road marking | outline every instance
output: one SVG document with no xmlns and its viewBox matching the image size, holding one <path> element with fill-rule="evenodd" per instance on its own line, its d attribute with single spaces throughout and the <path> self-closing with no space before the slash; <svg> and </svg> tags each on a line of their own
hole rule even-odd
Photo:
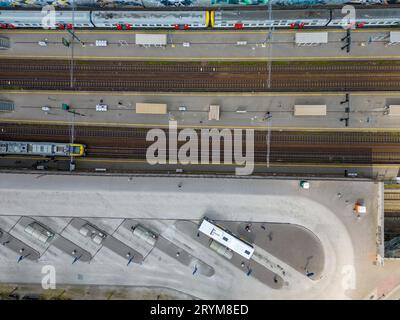
<svg viewBox="0 0 400 320">
<path fill-rule="evenodd" d="M 376 128 L 359 128 L 337 127 L 333 127 L 329 128 L 325 127 L 295 127 L 273 126 L 270 129 L 278 131 L 278 130 L 287 131 L 299 131 L 310 132 L 308 131 L 323 132 L 347 131 L 354 132 L 400 132 L 400 127 Z M 74 121 L 74 125 L 89 126 L 125 127 L 140 128 L 169 128 L 169 124 L 157 124 L 135 123 L 123 123 L 101 122 L 94 122 Z M 267 130 L 264 124 L 260 124 L 260 127 L 254 126 L 230 125 L 178 125 L 178 128 L 209 129 L 213 128 L 220 129 L 254 129 L 259 131 L 263 131 Z M 52 120 L 30 120 L 26 119 L 22 120 L 18 119 L 4 119 L 0 118 L 0 122 L 4 123 L 35 124 L 60 125 L 71 125 L 72 121 Z"/>
</svg>

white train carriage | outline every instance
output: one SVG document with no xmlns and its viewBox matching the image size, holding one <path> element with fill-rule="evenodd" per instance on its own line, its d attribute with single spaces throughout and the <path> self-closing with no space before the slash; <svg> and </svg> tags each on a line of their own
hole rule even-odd
<svg viewBox="0 0 400 320">
<path fill-rule="evenodd" d="M 183 11 L 179 12 L 175 11 L 92 11 L 92 21 L 95 27 L 104 28 L 114 28 L 120 26 L 128 26 L 131 28 L 139 28 L 143 29 L 150 28 L 156 29 L 165 28 L 186 29 L 193 28 L 206 28 L 208 25 L 208 19 L 209 15 L 208 11 Z"/>
<path fill-rule="evenodd" d="M 206 235 L 212 239 L 247 259 L 250 259 L 254 252 L 253 246 L 235 236 L 226 230 L 213 223 L 208 219 L 204 218 L 198 230 Z"/>
<path fill-rule="evenodd" d="M 272 10 L 272 20 L 270 20 L 268 10 L 251 10 L 217 11 L 211 13 L 210 21 L 211 21 L 210 25 L 215 28 L 234 28 L 238 29 L 247 28 L 260 28 L 273 27 L 277 28 L 314 27 L 319 27 L 326 26 L 330 19 L 330 15 L 329 10 L 304 9 L 306 10 Z"/>
<path fill-rule="evenodd" d="M 55 19 L 50 19 L 50 12 L 46 11 L 42 12 L 37 10 L 2 10 L 0 13 L 0 26 L 10 28 L 57 28 L 61 25 L 72 25 L 76 28 L 90 28 L 94 27 L 90 18 L 90 11 L 75 11 L 74 18 L 72 20 L 72 11 L 55 10 Z"/>
<path fill-rule="evenodd" d="M 84 145 L 78 144 L 61 143 L 41 142 L 30 142 L 8 141 L 0 141 L 0 155 L 26 155 L 49 156 L 82 156 L 84 153 Z"/>
<path fill-rule="evenodd" d="M 341 9 L 332 9 L 332 18 L 328 26 L 335 27 L 341 26 L 344 24 L 348 25 L 354 22 L 356 25 L 356 27 L 372 27 L 381 26 L 383 27 L 388 26 L 395 26 L 400 24 L 400 9 L 393 8 L 381 9 L 360 9 L 356 8 L 355 12 L 356 16 L 354 21 L 345 18 L 345 14 L 341 13 Z"/>
</svg>

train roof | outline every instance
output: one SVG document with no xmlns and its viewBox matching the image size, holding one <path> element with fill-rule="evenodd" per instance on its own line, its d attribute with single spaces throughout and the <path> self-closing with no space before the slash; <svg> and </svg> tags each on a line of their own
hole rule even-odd
<svg viewBox="0 0 400 320">
<path fill-rule="evenodd" d="M 0 11 L 0 21 L 6 22 L 23 23 L 29 24 L 36 23 L 41 24 L 42 22 L 49 23 L 51 22 L 42 19 L 46 17 L 47 12 L 36 11 L 22 10 L 15 10 L 11 11 L 5 10 L 7 11 Z M 65 11 L 55 10 L 55 22 L 67 22 L 72 23 L 72 11 Z M 90 11 L 76 11 L 74 17 L 74 24 L 82 24 L 90 22 Z"/>
<path fill-rule="evenodd" d="M 149 23 L 154 20 L 165 19 L 171 20 L 171 19 L 194 19 L 203 18 L 205 15 L 205 11 L 185 11 L 181 12 L 171 11 L 93 11 L 92 14 L 93 19 L 104 19 L 108 20 L 123 19 L 127 19 L 136 20 L 145 18 L 149 20 Z"/>
<path fill-rule="evenodd" d="M 373 8 L 375 9 L 356 9 L 355 11 L 357 20 L 364 19 L 385 19 L 400 18 L 400 9 L 392 8 L 383 9 L 379 9 Z M 335 19 L 339 19 L 343 18 L 346 14 L 342 13 L 340 9 L 335 9 L 333 10 L 332 11 L 332 18 Z"/>
<path fill-rule="evenodd" d="M 329 19 L 330 15 L 328 10 L 307 9 L 298 11 L 294 10 L 272 10 L 272 14 L 271 16 L 273 20 L 285 20 L 318 19 Z M 215 19 L 222 20 L 227 22 L 231 21 L 244 20 L 258 21 L 263 20 L 269 20 L 269 14 L 268 10 L 248 10 L 244 11 L 215 11 Z"/>
</svg>

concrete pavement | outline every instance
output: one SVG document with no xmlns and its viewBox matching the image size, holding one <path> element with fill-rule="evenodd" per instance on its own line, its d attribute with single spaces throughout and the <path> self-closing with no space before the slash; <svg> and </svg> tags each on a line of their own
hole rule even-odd
<svg viewBox="0 0 400 320">
<path fill-rule="evenodd" d="M 371 182 L 345 182 L 311 181 L 311 188 L 307 190 L 299 188 L 298 181 L 261 179 L 153 178 L 103 177 L 37 176 L 9 174 L 0 176 L 0 203 L 8 203 L 0 208 L 0 215 L 17 216 L 25 215 L 38 216 L 56 214 L 64 219 L 64 225 L 69 223 L 66 217 L 77 216 L 86 217 L 93 225 L 96 217 L 102 218 L 101 228 L 121 240 L 125 237 L 112 230 L 126 230 L 121 224 L 124 218 L 146 219 L 141 221 L 170 241 L 187 244 L 190 248 L 189 252 L 215 269 L 215 276 L 202 278 L 194 284 L 191 268 L 182 268 L 182 264 L 174 259 L 154 252 L 147 256 L 138 273 L 129 272 L 123 260 L 118 260 L 111 250 L 97 250 L 93 243 L 78 243 L 77 231 L 69 225 L 61 235 L 87 249 L 91 254 L 96 253 L 91 263 L 74 264 L 73 269 L 65 264 L 65 255 L 54 256 L 54 251 L 47 250 L 40 260 L 46 263 L 50 262 L 56 266 L 60 282 L 75 284 L 98 283 L 99 279 L 104 284 L 125 284 L 165 286 L 191 293 L 200 298 L 293 298 L 301 296 L 305 298 L 336 298 L 361 297 L 371 290 L 364 278 L 372 278 L 384 268 L 373 265 L 377 250 L 376 243 L 377 185 Z M 194 239 L 189 242 L 188 237 L 174 231 L 166 219 L 185 219 L 196 220 L 212 212 L 213 219 L 258 222 L 274 222 L 298 224 L 312 231 L 321 242 L 326 258 L 323 277 L 311 285 L 292 279 L 296 285 L 289 286 L 284 290 L 272 291 L 253 278 L 236 276 L 237 268 L 224 262 L 224 258 L 206 250 L 198 250 Z M 1 265 L 1 281 L 12 282 L 16 281 L 37 282 L 40 274 L 40 264 L 32 265 L 31 273 L 25 274 L 21 266 L 14 263 Z M 360 198 L 365 198 L 368 214 L 359 221 L 353 213 L 354 202 Z M 3 259 L 15 259 L 14 253 L 0 247 Z M 154 266 L 159 264 L 160 257 L 164 267 L 154 272 Z M 22 207 L 19 199 L 23 199 L 29 208 Z M 100 277 L 98 263 L 102 265 Z M 55 230 L 63 229 L 61 224 Z M 338 197 L 339 192 L 344 196 Z"/>
<path fill-rule="evenodd" d="M 353 93 L 349 95 L 349 103 L 343 103 L 347 96 L 343 93 L 224 93 L 174 93 L 134 92 L 130 93 L 94 92 L 0 91 L 0 100 L 13 101 L 16 109 L 12 112 L 0 112 L 0 121 L 6 121 L 57 124 L 95 125 L 108 126 L 166 127 L 170 119 L 178 122 L 178 126 L 196 128 L 206 127 L 249 128 L 266 129 L 265 114 L 270 111 L 271 119 L 268 124 L 272 129 L 333 130 L 362 130 L 371 131 L 382 130 L 399 131 L 398 116 L 390 116 L 385 114 L 385 107 L 392 104 L 400 104 L 400 92 L 365 92 Z M 168 115 L 143 115 L 135 113 L 135 104 L 138 102 L 166 103 L 168 107 Z M 294 116 L 294 108 L 295 104 L 327 104 L 327 116 Z M 209 104 L 220 104 L 220 121 L 208 120 Z M 95 107 L 101 100 L 108 105 L 108 112 L 96 112 Z M 69 104 L 71 108 L 79 114 L 74 117 L 60 108 L 63 103 Z M 341 119 L 349 116 L 348 127 Z M 179 111 L 179 106 L 186 106 L 186 111 Z M 43 106 L 47 106 L 51 109 L 47 111 L 41 110 Z M 349 106 L 349 114 L 345 111 Z"/>
<path fill-rule="evenodd" d="M 277 30 L 272 33 L 272 51 L 266 41 L 268 30 L 256 31 L 218 31 L 214 30 L 206 31 L 179 32 L 169 31 L 154 31 L 153 33 L 166 33 L 168 37 L 168 45 L 164 48 L 144 48 L 134 45 L 134 33 L 152 33 L 148 31 L 101 31 L 97 30 L 89 31 L 76 31 L 77 36 L 85 43 L 84 47 L 77 43 L 73 45 L 73 53 L 74 59 L 117 60 L 181 60 L 186 61 L 207 60 L 236 61 L 245 60 L 262 61 L 270 58 L 274 60 L 314 60 L 320 58 L 324 60 L 369 59 L 400 59 L 397 46 L 387 46 L 390 29 L 375 29 L 361 29 L 352 31 L 352 45 L 350 54 L 340 48 L 344 45 L 340 40 L 347 32 L 342 29 L 313 29 L 297 31 L 293 30 Z M 9 37 L 11 41 L 11 49 L 0 52 L 0 58 L 17 58 L 70 59 L 72 52 L 72 47 L 66 48 L 62 43 L 62 38 L 70 36 L 65 31 L 29 30 L 2 30 L 2 35 Z M 316 31 L 328 31 L 328 43 L 320 46 L 298 47 L 294 42 L 295 32 L 313 32 Z M 106 47 L 98 47 L 94 44 L 96 40 L 107 40 L 110 44 Z M 38 41 L 47 41 L 48 45 L 44 47 L 38 45 Z M 237 45 L 237 41 L 246 41 L 247 45 Z M 191 43 L 189 47 L 182 45 L 187 42 Z"/>
</svg>

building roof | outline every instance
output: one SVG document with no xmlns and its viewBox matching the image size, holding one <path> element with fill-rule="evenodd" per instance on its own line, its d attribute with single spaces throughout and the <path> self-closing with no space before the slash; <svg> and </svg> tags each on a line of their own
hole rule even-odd
<svg viewBox="0 0 400 320">
<path fill-rule="evenodd" d="M 147 34 L 136 34 L 136 39 L 135 44 L 140 45 L 165 46 L 167 43 L 167 35 L 165 34 L 149 34 L 145 33 Z"/>
<path fill-rule="evenodd" d="M 320 43 L 328 43 L 328 33 L 326 32 L 297 32 L 295 35 L 295 40 L 296 44 L 301 44 Z"/>
<path fill-rule="evenodd" d="M 390 42 L 393 43 L 399 43 L 400 41 L 400 32 L 398 31 L 391 31 L 390 34 Z"/>
</svg>

